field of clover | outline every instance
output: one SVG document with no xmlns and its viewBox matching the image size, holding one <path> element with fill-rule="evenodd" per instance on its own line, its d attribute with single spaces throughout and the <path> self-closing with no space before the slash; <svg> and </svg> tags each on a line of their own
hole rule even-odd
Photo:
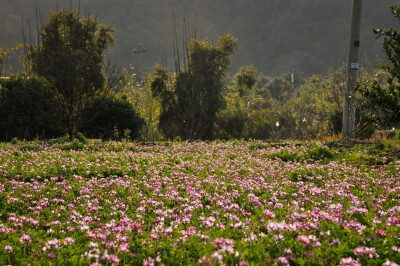
<svg viewBox="0 0 400 266">
<path fill-rule="evenodd" d="M 90 141 L 86 144 L 77 142 L 61 144 L 54 143 L 0 144 L 0 265 L 33 265 L 232 265 L 398 265 L 400 257 L 400 160 L 376 166 L 352 166 L 342 154 L 317 143 L 294 144 L 275 146 L 261 141 L 197 142 L 176 142 L 149 144 Z"/>
</svg>

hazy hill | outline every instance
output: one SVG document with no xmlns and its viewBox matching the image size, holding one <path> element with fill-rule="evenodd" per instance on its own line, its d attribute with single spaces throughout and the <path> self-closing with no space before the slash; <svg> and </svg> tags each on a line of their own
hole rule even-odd
<svg viewBox="0 0 400 266">
<path fill-rule="evenodd" d="M 304 0 L 300 1 L 288 0 L 139 0 L 80 0 L 81 14 L 91 14 L 96 16 L 100 22 L 115 26 L 115 46 L 111 56 L 111 60 L 122 66 L 135 65 L 137 69 L 148 69 L 157 63 L 161 63 L 161 56 L 166 55 L 169 66 L 173 66 L 173 52 L 172 45 L 174 37 L 173 14 L 175 14 L 179 44 L 182 48 L 183 38 L 183 21 L 185 17 L 191 36 L 196 32 L 197 37 L 215 40 L 224 33 L 233 33 L 239 39 L 240 49 L 234 57 L 234 72 L 242 65 L 253 64 L 261 71 L 269 75 L 273 75 L 293 70 L 297 70 L 306 74 L 324 73 L 330 68 L 342 65 L 346 60 L 351 4 L 351 0 Z M 27 30 L 28 20 L 32 31 L 36 31 L 35 6 L 39 9 L 43 21 L 47 21 L 50 10 L 69 6 L 70 1 L 62 0 L 0 0 L 0 45 L 14 46 L 22 41 L 22 20 Z M 369 58 L 384 57 L 381 51 L 381 41 L 375 39 L 372 28 L 377 27 L 398 27 L 398 22 L 390 15 L 389 6 L 396 4 L 396 0 L 364 0 L 361 47 L 361 55 Z M 140 43 L 147 47 L 147 52 L 140 55 L 132 55 L 132 50 Z M 79 1 L 72 2 L 72 8 L 78 7 Z"/>
</svg>

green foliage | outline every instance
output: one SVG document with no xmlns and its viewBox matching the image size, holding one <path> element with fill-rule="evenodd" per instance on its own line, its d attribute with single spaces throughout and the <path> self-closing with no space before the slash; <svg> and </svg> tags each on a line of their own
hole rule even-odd
<svg viewBox="0 0 400 266">
<path fill-rule="evenodd" d="M 217 128 L 216 133 L 216 138 L 245 138 L 264 139 L 272 137 L 285 137 L 286 132 L 292 132 L 294 122 L 292 117 L 288 110 L 284 107 L 287 101 L 294 96 L 298 87 L 304 82 L 298 73 L 294 73 L 295 79 L 293 83 L 291 81 L 291 73 L 286 74 L 276 77 L 268 77 L 264 75 L 260 75 L 256 78 L 256 71 L 254 67 L 250 66 L 246 66 L 241 69 L 239 73 L 235 76 L 233 88 L 228 91 L 225 96 L 227 104 L 225 109 L 221 110 L 218 114 Z M 277 121 L 279 121 L 279 127 L 275 126 Z"/>
<path fill-rule="evenodd" d="M 336 154 L 330 149 L 319 142 L 315 143 L 312 142 L 302 148 L 303 152 L 300 152 L 301 149 L 296 149 L 294 146 L 285 144 L 277 150 L 265 156 L 272 159 L 278 158 L 285 162 L 301 161 L 316 160 L 320 160 L 326 162 L 333 160 L 337 158 Z M 296 177 L 297 179 L 297 174 Z"/>
<path fill-rule="evenodd" d="M 224 101 L 222 93 L 226 83 L 226 72 L 230 63 L 230 57 L 236 49 L 237 45 L 237 41 L 232 35 L 226 34 L 219 39 L 216 45 L 207 40 L 192 39 L 187 46 L 187 59 L 184 69 L 179 71 L 175 76 L 171 76 L 166 69 L 158 66 L 154 69 L 151 85 L 153 95 L 159 98 L 161 103 L 160 128 L 167 138 L 173 138 L 180 135 L 183 139 L 209 139 L 213 136 L 214 124 L 218 110 L 224 105 Z"/>
<path fill-rule="evenodd" d="M 65 145 L 60 148 L 63 150 L 75 150 L 75 151 L 79 150 L 83 150 L 85 146 L 83 142 L 82 142 L 77 139 L 76 140 L 69 144 Z"/>
<path fill-rule="evenodd" d="M 218 113 L 218 119 L 216 123 L 215 133 L 215 137 L 219 139 L 236 139 L 240 138 L 244 136 L 244 130 L 248 118 L 246 114 L 242 110 L 239 105 L 234 108 L 226 108 L 222 110 Z M 228 107 L 230 104 L 228 101 Z"/>
<path fill-rule="evenodd" d="M 218 112 L 215 127 L 214 137 L 221 139 L 238 139 L 246 136 L 245 129 L 246 131 L 246 124 L 249 118 L 249 114 L 246 110 L 247 105 L 245 101 L 249 93 L 254 87 L 257 81 L 257 70 L 253 65 L 242 67 L 239 72 L 234 76 L 233 85 L 229 86 L 225 93 L 226 106 Z"/>
<path fill-rule="evenodd" d="M 0 79 L 0 140 L 6 141 L 15 138 L 32 140 L 38 137 L 44 138 L 48 138 L 60 135 L 60 131 L 50 123 L 54 118 L 52 111 L 47 103 L 53 99 L 50 84 L 44 78 L 33 76 L 27 77 L 23 76 L 21 77 L 13 76 L 8 79 Z"/>
<path fill-rule="evenodd" d="M 160 101 L 160 114 L 158 127 L 160 131 L 162 131 L 164 135 L 171 139 L 178 135 L 179 128 L 179 124 L 176 111 L 177 107 L 177 97 L 175 93 L 175 83 L 174 81 L 175 77 L 169 74 L 166 68 L 156 65 L 153 72 L 153 77 L 150 83 L 151 90 L 152 96 Z"/>
<path fill-rule="evenodd" d="M 69 136 L 67 134 L 61 137 L 50 139 L 49 138 L 48 142 L 50 145 L 59 144 L 63 144 L 71 141 Z"/>
<path fill-rule="evenodd" d="M 4 76 L 3 75 L 3 72 L 5 72 L 7 62 L 9 59 L 10 53 L 10 49 L 6 47 L 0 47 L 0 77 Z"/>
<path fill-rule="evenodd" d="M 326 147 L 319 143 L 319 145 L 315 144 L 313 145 L 309 145 L 307 151 L 308 157 L 315 160 L 321 160 L 328 159 L 328 160 L 336 158 L 334 152 L 327 147 Z"/>
<path fill-rule="evenodd" d="M 131 103 L 129 103 L 126 99 L 115 97 L 100 98 L 92 105 L 85 110 L 85 113 L 91 118 L 86 125 L 81 128 L 82 132 L 88 137 L 92 138 L 115 139 L 119 139 L 123 138 L 130 139 L 135 139 L 139 137 L 139 132 L 144 122 L 135 110 Z M 117 130 L 118 134 L 115 134 Z"/>
<path fill-rule="evenodd" d="M 341 115 L 343 98 L 342 90 L 345 80 L 345 75 L 344 68 L 337 69 L 339 70 L 332 71 L 328 77 L 313 76 L 302 86 L 298 89 L 298 97 L 293 98 L 289 104 L 291 106 L 290 110 L 294 117 L 298 131 L 304 138 L 316 138 L 317 136 L 330 135 L 335 132 L 337 134 L 341 127 L 338 125 L 341 121 L 336 117 Z"/>
<path fill-rule="evenodd" d="M 140 134 L 141 134 L 141 139 L 149 141 L 154 141 L 160 139 L 160 134 L 158 128 L 159 119 L 160 115 L 160 104 L 156 97 L 152 97 L 150 84 L 151 80 L 150 76 L 146 76 L 145 81 L 142 83 L 136 82 L 132 77 L 129 83 L 129 91 L 124 95 L 127 95 L 127 99 L 134 105 L 140 116 L 144 119 L 145 123 L 142 127 Z"/>
<path fill-rule="evenodd" d="M 391 63 L 391 65 L 387 64 L 383 64 L 379 67 L 387 72 L 391 75 L 387 78 L 387 86 L 382 85 L 379 81 L 376 80 L 371 83 L 367 83 L 361 84 L 358 88 L 358 90 L 364 98 L 365 102 L 363 104 L 363 108 L 370 108 L 377 113 L 376 121 L 379 121 L 380 126 L 388 126 L 399 125 L 400 117 L 400 85 L 399 81 L 400 77 L 400 34 L 397 29 L 391 28 L 393 29 L 373 29 L 378 38 L 383 36 L 383 49 L 388 59 Z M 392 6 L 391 9 L 392 14 L 400 21 L 400 7 L 396 6 Z"/>
<path fill-rule="evenodd" d="M 300 161 L 301 159 L 297 152 L 290 152 L 286 149 L 283 149 L 283 150 L 270 154 L 272 155 L 267 156 L 272 159 L 279 159 L 283 161 L 284 162 L 295 161 Z"/>
<path fill-rule="evenodd" d="M 87 139 L 81 132 L 77 132 L 76 137 L 75 135 L 76 139 L 85 144 L 89 141 Z"/>
<path fill-rule="evenodd" d="M 52 12 L 48 22 L 44 24 L 40 34 L 40 43 L 36 46 L 31 48 L 30 58 L 33 72 L 47 79 L 53 87 L 53 91 L 54 97 L 51 98 L 55 101 L 53 112 L 58 117 L 54 122 L 60 124 L 67 133 L 72 137 L 82 125 L 86 123 L 87 118 L 83 111 L 94 101 L 96 97 L 105 92 L 105 79 L 102 71 L 104 58 L 104 51 L 111 46 L 113 42 L 113 38 L 111 34 L 112 30 L 109 26 L 102 25 L 96 19 L 92 18 L 80 19 L 79 10 L 61 10 L 56 12 Z"/>
<path fill-rule="evenodd" d="M 257 81 L 257 69 L 252 65 L 248 66 L 241 67 L 239 73 L 236 74 L 234 78 L 236 83 L 240 90 L 240 94 L 243 95 L 243 89 L 251 90 L 255 85 Z"/>
</svg>

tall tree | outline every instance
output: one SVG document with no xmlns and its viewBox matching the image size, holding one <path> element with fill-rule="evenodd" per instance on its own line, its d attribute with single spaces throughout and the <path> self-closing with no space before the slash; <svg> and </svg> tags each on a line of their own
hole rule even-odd
<svg viewBox="0 0 400 266">
<path fill-rule="evenodd" d="M 161 103 L 160 128 L 168 138 L 179 136 L 184 139 L 208 139 L 212 137 L 217 111 L 224 105 L 224 101 L 222 93 L 226 80 L 226 73 L 230 63 L 230 56 L 235 52 L 237 45 L 237 41 L 233 35 L 228 34 L 221 37 L 215 45 L 208 40 L 204 40 L 192 39 L 187 46 L 185 67 L 174 76 L 169 75 L 165 68 L 159 67 L 155 69 L 153 81 L 151 85 L 153 95 L 161 99 Z"/>
<path fill-rule="evenodd" d="M 379 37 L 383 37 L 383 48 L 386 55 L 391 64 L 382 64 L 380 68 L 388 72 L 389 76 L 387 80 L 387 86 L 383 86 L 379 81 L 375 81 L 371 84 L 363 84 L 358 87 L 358 90 L 364 98 L 366 106 L 377 112 L 379 120 L 382 126 L 391 126 L 399 123 L 400 119 L 400 33 L 397 29 L 391 28 L 393 29 L 374 29 L 375 34 Z M 392 14 L 400 21 L 400 7 L 396 6 L 392 6 L 391 9 Z"/>
<path fill-rule="evenodd" d="M 83 111 L 94 102 L 96 97 L 106 92 L 105 79 L 102 69 L 104 62 L 104 51 L 113 45 L 112 28 L 109 26 L 100 24 L 95 18 L 89 17 L 82 19 L 80 17 L 79 10 L 61 10 L 56 12 L 52 12 L 47 23 L 43 25 L 40 35 L 40 42 L 35 46 L 31 48 L 30 56 L 33 72 L 45 78 L 52 84 L 55 98 L 55 103 L 51 104 L 55 114 L 57 115 L 57 123 L 72 137 L 85 122 L 86 118 Z"/>
</svg>

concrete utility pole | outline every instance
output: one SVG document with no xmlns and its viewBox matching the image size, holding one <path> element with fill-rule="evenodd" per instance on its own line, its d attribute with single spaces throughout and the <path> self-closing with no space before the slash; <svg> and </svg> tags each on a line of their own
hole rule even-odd
<svg viewBox="0 0 400 266">
<path fill-rule="evenodd" d="M 343 113 L 343 122 L 342 135 L 343 137 L 350 136 L 353 132 L 355 128 L 355 112 L 356 112 L 354 104 L 350 102 L 350 95 L 353 94 L 357 82 L 359 69 L 359 58 L 360 36 L 361 23 L 362 5 L 362 0 L 352 0 L 352 7 L 351 24 L 349 46 L 347 68 L 347 82 L 345 90 L 345 99 Z"/>
</svg>

